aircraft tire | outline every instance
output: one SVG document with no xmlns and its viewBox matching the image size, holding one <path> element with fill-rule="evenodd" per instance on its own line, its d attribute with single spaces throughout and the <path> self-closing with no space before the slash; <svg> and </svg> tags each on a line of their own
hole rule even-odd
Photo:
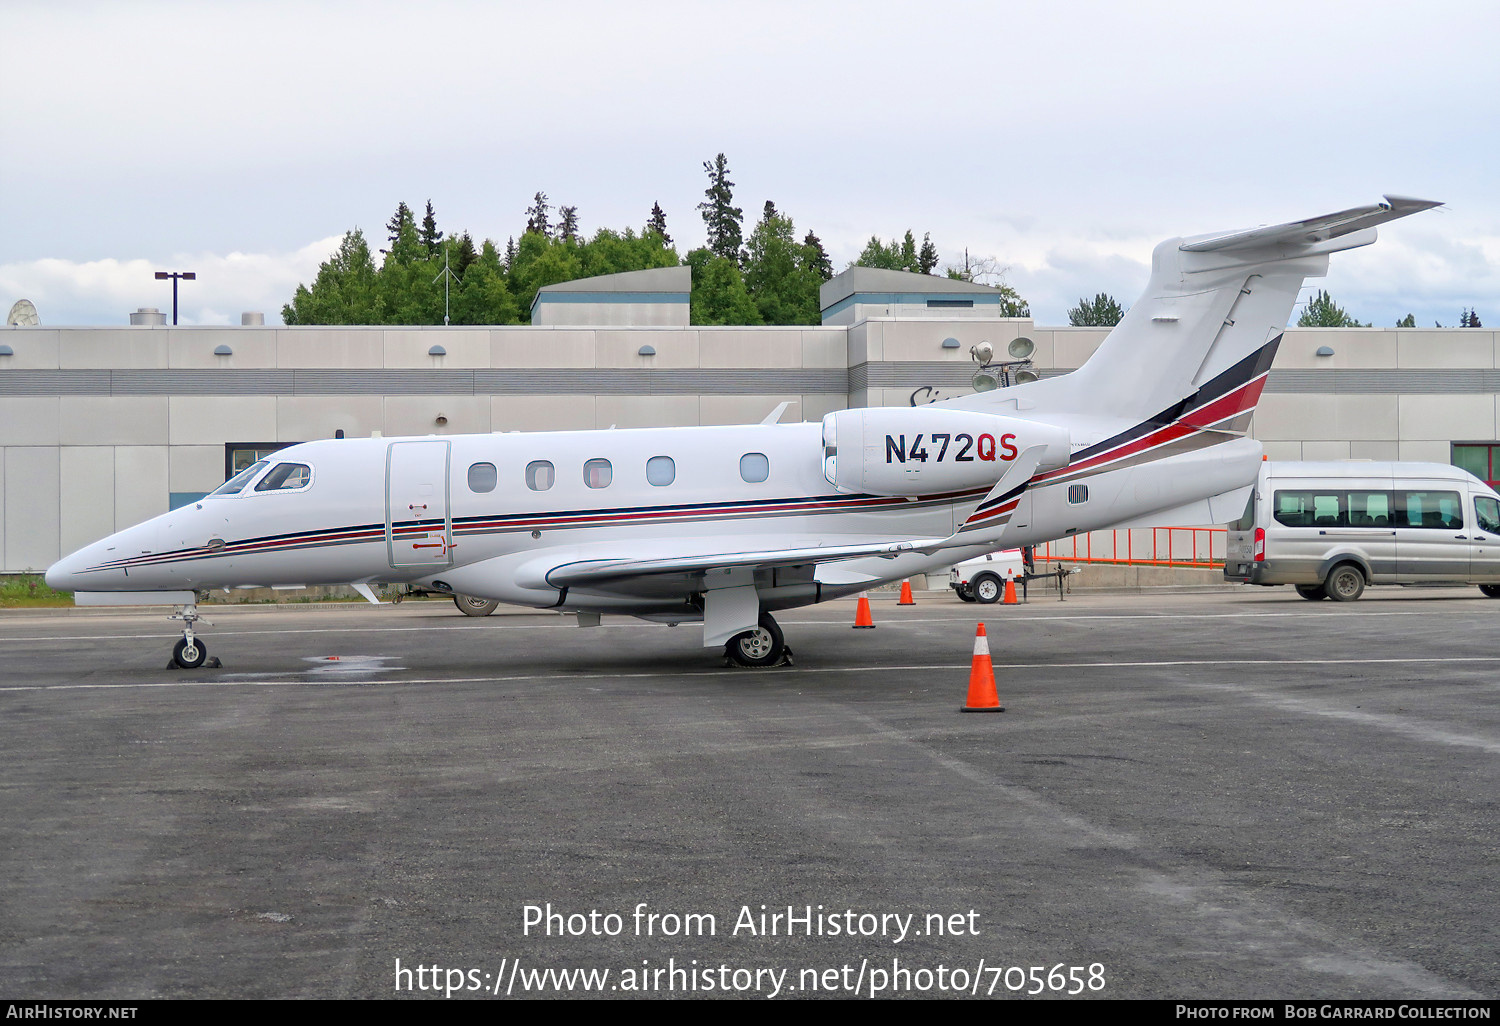
<svg viewBox="0 0 1500 1026">
<path fill-rule="evenodd" d="M 1479 585 L 1481 591 L 1486 597 L 1493 598 L 1500 598 L 1500 585 Z"/>
<path fill-rule="evenodd" d="M 468 616 L 480 617 L 489 615 L 495 611 L 499 604 L 498 600 L 488 600 L 471 596 L 455 595 L 454 602 L 459 611 Z"/>
<path fill-rule="evenodd" d="M 963 601 L 969 603 L 975 602 L 976 598 L 971 587 L 967 586 L 961 586 L 954 589 L 958 597 Z"/>
<path fill-rule="evenodd" d="M 1318 601 L 1328 597 L 1322 585 L 1295 585 L 1296 593 L 1304 599 L 1311 601 Z"/>
<path fill-rule="evenodd" d="M 1326 596 L 1336 601 L 1346 602 L 1358 600 L 1366 586 L 1363 573 L 1358 566 L 1352 563 L 1342 563 L 1335 567 L 1329 575 L 1323 586 Z"/>
<path fill-rule="evenodd" d="M 786 651 L 784 636 L 779 626 L 769 614 L 762 613 L 757 628 L 736 636 L 726 643 L 726 656 L 738 665 L 750 667 L 765 667 L 775 665 L 781 661 Z"/>
<path fill-rule="evenodd" d="M 1000 600 L 1003 590 L 1003 586 L 999 578 L 992 574 L 985 573 L 980 575 L 973 580 L 971 588 L 977 602 L 984 604 L 992 604 Z"/>
<path fill-rule="evenodd" d="M 174 647 L 173 654 L 173 662 L 179 667 L 185 669 L 193 669 L 202 666 L 207 658 L 207 646 L 200 640 L 196 638 L 190 647 L 186 637 L 178 641 Z"/>
</svg>

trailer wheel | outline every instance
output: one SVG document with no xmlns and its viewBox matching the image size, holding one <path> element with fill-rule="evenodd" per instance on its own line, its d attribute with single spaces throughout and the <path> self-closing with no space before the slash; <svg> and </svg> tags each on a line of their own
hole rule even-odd
<svg viewBox="0 0 1500 1026">
<path fill-rule="evenodd" d="M 1304 599 L 1311 601 L 1318 601 L 1328 597 L 1322 585 L 1295 585 L 1295 589 L 1298 595 Z"/>
<path fill-rule="evenodd" d="M 992 574 L 986 573 L 980 575 L 973 580 L 971 587 L 977 601 L 982 604 L 992 604 L 998 601 L 1002 593 L 1002 586 L 999 578 Z"/>
<path fill-rule="evenodd" d="M 960 599 L 965 602 L 972 603 L 976 601 L 972 588 L 963 584 L 954 588 L 955 592 Z"/>
<path fill-rule="evenodd" d="M 1347 602 L 1357 600 L 1361 595 L 1365 587 L 1365 580 L 1362 570 L 1354 563 L 1342 563 L 1335 567 L 1323 585 L 1326 596 L 1336 601 Z"/>
</svg>

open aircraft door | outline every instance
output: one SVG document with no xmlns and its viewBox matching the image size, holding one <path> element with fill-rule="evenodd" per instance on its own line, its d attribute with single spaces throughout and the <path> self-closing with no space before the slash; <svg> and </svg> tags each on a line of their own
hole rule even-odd
<svg viewBox="0 0 1500 1026">
<path fill-rule="evenodd" d="M 394 441 L 388 447 L 386 465 L 386 536 L 390 565 L 394 568 L 419 567 L 443 568 L 452 565 L 452 523 L 449 495 L 450 441 Z"/>
</svg>

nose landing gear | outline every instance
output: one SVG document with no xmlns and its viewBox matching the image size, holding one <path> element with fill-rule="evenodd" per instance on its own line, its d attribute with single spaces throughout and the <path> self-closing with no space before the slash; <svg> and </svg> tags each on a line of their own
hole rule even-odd
<svg viewBox="0 0 1500 1026">
<path fill-rule="evenodd" d="M 209 659 L 206 645 L 195 635 L 194 624 L 200 621 L 211 626 L 211 622 L 201 617 L 197 612 L 195 603 L 190 603 L 180 607 L 170 618 L 183 621 L 183 637 L 174 647 L 171 661 L 167 664 L 167 669 L 195 669 L 207 665 L 212 668 L 217 668 L 222 665 L 218 658 Z"/>
</svg>

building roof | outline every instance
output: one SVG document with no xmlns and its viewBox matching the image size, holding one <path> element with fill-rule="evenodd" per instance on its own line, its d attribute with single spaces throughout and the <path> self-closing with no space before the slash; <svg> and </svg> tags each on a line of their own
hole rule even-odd
<svg viewBox="0 0 1500 1026">
<path fill-rule="evenodd" d="M 903 271 L 857 266 L 836 275 L 820 287 L 820 308 L 825 311 L 840 302 L 854 295 L 864 293 L 891 294 L 911 294 L 915 293 L 963 296 L 967 298 L 976 298 L 981 295 L 998 297 L 999 291 L 989 286 L 943 277 Z"/>
<path fill-rule="evenodd" d="M 545 286 L 537 291 L 541 293 L 652 293 L 688 294 L 691 290 L 691 267 L 680 265 L 594 276 Z"/>
</svg>

